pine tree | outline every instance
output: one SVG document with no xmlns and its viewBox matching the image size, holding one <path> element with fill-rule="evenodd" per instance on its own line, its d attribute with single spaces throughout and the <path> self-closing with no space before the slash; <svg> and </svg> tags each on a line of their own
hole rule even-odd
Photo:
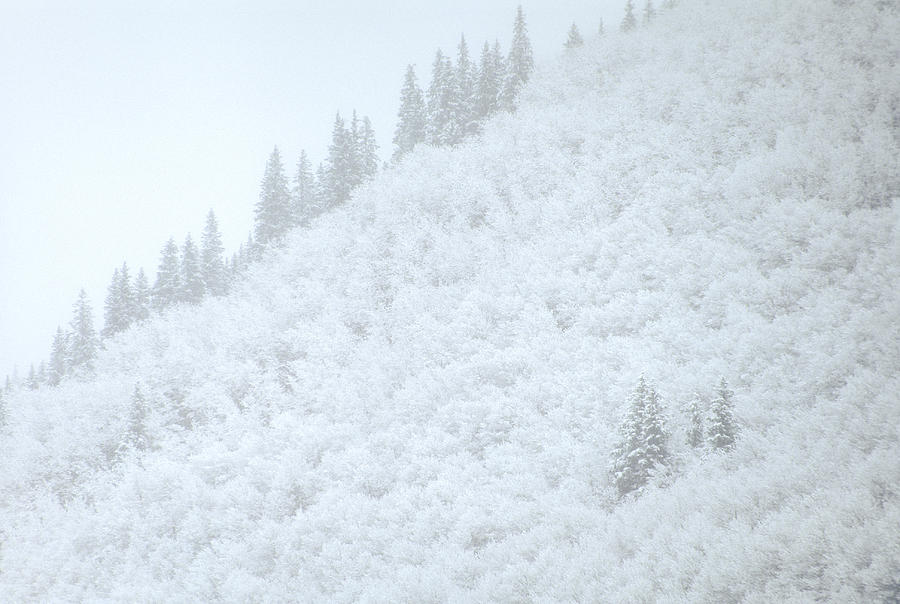
<svg viewBox="0 0 900 604">
<path fill-rule="evenodd" d="M 432 79 L 428 91 L 426 137 L 426 141 L 433 146 L 439 146 L 451 144 L 455 139 L 454 125 L 456 102 L 455 98 L 456 92 L 455 77 L 451 61 L 438 49 L 432 67 Z"/>
<path fill-rule="evenodd" d="M 191 234 L 187 234 L 182 249 L 181 256 L 180 279 L 181 288 L 180 293 L 180 300 L 190 304 L 197 304 L 203 299 L 204 293 L 204 285 L 199 252 L 190 235 Z"/>
<path fill-rule="evenodd" d="M 74 369 L 92 370 L 98 344 L 93 322 L 93 313 L 85 291 L 82 289 L 73 307 L 73 318 L 71 324 L 71 341 L 68 349 L 69 353 L 70 365 Z"/>
<path fill-rule="evenodd" d="M 572 49 L 582 47 L 584 43 L 584 41 L 575 23 L 573 23 L 569 31 L 567 40 L 565 44 L 565 49 Z"/>
<path fill-rule="evenodd" d="M 502 75 L 496 71 L 498 66 L 489 44 L 485 41 L 481 53 L 475 93 L 474 108 L 475 119 L 482 122 L 497 112 L 499 105 L 499 97 L 501 89 Z"/>
<path fill-rule="evenodd" d="M 377 153 L 378 146 L 374 131 L 368 116 L 364 116 L 362 120 L 362 125 L 360 131 L 357 153 L 362 180 L 365 181 L 375 176 L 378 172 L 379 160 Z"/>
<path fill-rule="evenodd" d="M 136 276 L 134 288 L 134 299 L 133 317 L 136 322 L 140 322 L 145 320 L 149 317 L 150 303 L 150 291 L 147 279 L 142 267 Z"/>
<path fill-rule="evenodd" d="M 348 147 L 347 152 L 349 160 L 348 181 L 349 190 L 353 191 L 363 180 L 360 151 L 361 133 L 361 127 L 355 108 L 351 117 L 347 143 Z"/>
<path fill-rule="evenodd" d="M 637 387 L 631 394 L 628 410 L 620 428 L 620 441 L 612 453 L 611 475 L 621 497 L 644 487 L 655 472 L 665 468 L 669 464 L 668 435 L 659 401 L 659 396 L 653 388 L 648 386 L 642 376 Z"/>
<path fill-rule="evenodd" d="M 654 20 L 656 13 L 653 5 L 652 0 L 647 0 L 643 12 L 643 18 L 644 24 L 648 24 Z"/>
<path fill-rule="evenodd" d="M 599 22 L 598 33 L 599 37 L 603 37 L 605 33 L 603 19 L 601 18 Z"/>
<path fill-rule="evenodd" d="M 626 32 L 634 30 L 637 25 L 636 19 L 634 13 L 634 9 L 633 0 L 626 0 L 625 11 L 625 15 L 621 24 L 621 31 Z"/>
<path fill-rule="evenodd" d="M 294 187 L 292 193 L 293 213 L 293 223 L 299 225 L 306 225 L 318 212 L 314 176 L 312 172 L 311 165 L 305 150 L 301 150 L 300 158 L 298 162 L 297 169 L 294 179 Z"/>
<path fill-rule="evenodd" d="M 702 401 L 699 395 L 695 394 L 691 400 L 684 408 L 690 422 L 687 433 L 687 440 L 689 445 L 693 448 L 699 448 L 703 446 L 704 442 L 703 409 Z"/>
<path fill-rule="evenodd" d="M 37 375 L 37 379 L 39 384 L 44 385 L 48 383 L 47 368 L 45 361 L 41 361 L 38 370 Z"/>
<path fill-rule="evenodd" d="M 470 58 L 468 47 L 464 36 L 462 36 L 458 48 L 455 78 L 456 90 L 454 96 L 455 107 L 454 112 L 454 143 L 461 142 L 464 138 L 476 133 L 478 129 L 478 122 L 475 112 L 475 104 L 477 76 L 475 67 Z"/>
<path fill-rule="evenodd" d="M 353 144 L 351 134 L 345 126 L 344 122 L 338 112 L 333 126 L 331 143 L 325 169 L 325 186 L 327 207 L 331 208 L 346 202 L 349 198 L 351 190 L 352 172 L 354 159 L 352 150 Z"/>
<path fill-rule="evenodd" d="M 287 179 L 286 179 L 278 148 L 275 147 L 267 162 L 265 172 L 261 184 L 260 198 L 255 207 L 255 233 L 257 244 L 264 246 L 271 242 L 279 240 L 287 231 L 290 227 L 292 222 L 292 214 L 291 201 Z"/>
<path fill-rule="evenodd" d="M 148 448 L 149 444 L 149 437 L 146 423 L 147 409 L 146 399 L 141 390 L 139 385 L 136 384 L 132 397 L 127 431 L 123 437 L 120 449 L 129 449 L 138 451 L 142 451 Z"/>
<path fill-rule="evenodd" d="M 224 258 L 224 248 L 222 244 L 217 222 L 214 212 L 210 209 L 208 213 L 201 241 L 200 266 L 200 273 L 203 290 L 213 296 L 221 296 L 227 292 L 227 279 Z"/>
<path fill-rule="evenodd" d="M 523 86 L 527 83 L 534 68 L 532 48 L 527 33 L 523 10 L 520 4 L 518 8 L 514 25 L 513 38 L 507 63 L 507 70 L 502 99 L 502 108 L 508 111 L 514 111 L 516 99 Z"/>
<path fill-rule="evenodd" d="M 328 183 L 328 172 L 323 162 L 320 162 L 316 169 L 314 188 L 315 186 L 315 193 L 318 204 L 317 209 L 319 213 L 326 211 L 329 206 L 330 195 L 331 195 Z"/>
<path fill-rule="evenodd" d="M 162 250 L 155 283 L 151 292 L 152 306 L 156 311 L 161 311 L 179 301 L 179 296 L 181 291 L 180 276 L 180 266 L 178 246 L 175 242 L 174 238 L 170 238 L 165 245 Z"/>
<path fill-rule="evenodd" d="M 30 366 L 28 375 L 26 379 L 25 384 L 26 388 L 30 390 L 37 390 L 40 384 L 39 384 L 36 371 L 33 362 Z"/>
<path fill-rule="evenodd" d="M 48 384 L 51 386 L 57 386 L 68 373 L 68 339 L 61 327 L 58 327 L 52 343 L 48 373 Z"/>
<path fill-rule="evenodd" d="M 120 290 L 120 273 L 118 267 L 114 271 L 107 293 L 104 305 L 104 326 L 100 333 L 103 338 L 108 338 L 122 330 L 124 321 L 122 304 L 119 298 Z"/>
<path fill-rule="evenodd" d="M 418 84 L 413 65 L 408 65 L 401 93 L 400 107 L 398 113 L 398 123 L 392 141 L 395 147 L 392 159 L 395 163 L 409 152 L 418 144 L 425 142 L 426 134 L 426 126 L 425 105 L 422 91 Z"/>
<path fill-rule="evenodd" d="M 726 380 L 722 378 L 718 387 L 717 396 L 710 402 L 707 435 L 709 446 L 715 451 L 725 451 L 731 449 L 734 445 L 737 433 L 737 426 L 733 413 L 733 391 L 729 390 Z"/>
</svg>

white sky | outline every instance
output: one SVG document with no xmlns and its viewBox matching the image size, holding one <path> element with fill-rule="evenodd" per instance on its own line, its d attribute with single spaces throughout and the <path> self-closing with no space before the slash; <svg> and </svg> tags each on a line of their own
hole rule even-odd
<svg viewBox="0 0 900 604">
<path fill-rule="evenodd" d="M 454 54 L 462 32 L 476 61 L 483 41 L 498 38 L 506 52 L 518 0 L 454 0 L 447 2 L 389 0 L 275 1 L 238 2 L 85 0 L 79 2 L 26 0 L 16 4 L 0 0 L 0 215 L 0 379 L 17 364 L 21 375 L 47 356 L 56 325 L 67 325 L 79 287 L 85 287 L 94 307 L 96 328 L 102 328 L 102 305 L 113 269 L 126 260 L 133 274 L 142 266 L 153 284 L 160 248 L 171 235 L 180 243 L 188 231 L 198 241 L 207 209 L 216 211 L 229 255 L 247 237 L 265 161 L 276 144 L 291 173 L 303 147 L 315 165 L 324 158 L 336 110 L 348 117 L 353 108 L 371 117 L 384 158 L 388 158 L 405 65 L 415 63 L 421 87 L 427 87 L 435 48 Z M 521 0 L 538 62 L 559 54 L 571 23 L 576 21 L 585 37 L 593 36 L 602 17 L 608 31 L 618 25 L 623 0 Z"/>
</svg>

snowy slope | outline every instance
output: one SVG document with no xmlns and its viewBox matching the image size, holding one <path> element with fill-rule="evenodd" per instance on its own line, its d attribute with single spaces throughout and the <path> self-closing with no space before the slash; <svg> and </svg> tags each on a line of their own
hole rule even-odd
<svg viewBox="0 0 900 604">
<path fill-rule="evenodd" d="M 100 356 L 96 378 L 12 397 L 0 444 L 0 588 L 9 601 L 560 601 L 659 602 L 888 601 L 900 594 L 900 205 L 900 66 L 900 14 L 892 3 L 685 1 L 633 35 L 610 35 L 541 68 L 515 115 L 496 118 L 483 137 L 455 150 L 422 148 L 357 192 L 351 202 L 271 252 L 232 296 L 173 311 L 119 337 Z M 618 501 L 606 472 L 627 396 L 642 372 L 657 385 L 670 418 L 678 469 L 636 498 Z M 699 455 L 685 445 L 682 406 L 696 392 L 708 397 L 723 375 L 735 390 L 741 440 L 729 455 Z M 148 400 L 145 418 L 136 415 L 131 396 L 138 384 Z M 146 438 L 147 450 L 120 446 L 138 430 Z"/>
</svg>

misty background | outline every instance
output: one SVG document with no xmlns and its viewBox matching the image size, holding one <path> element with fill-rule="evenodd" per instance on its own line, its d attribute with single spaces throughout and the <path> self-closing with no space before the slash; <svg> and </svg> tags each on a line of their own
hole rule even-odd
<svg viewBox="0 0 900 604">
<path fill-rule="evenodd" d="M 0 2 L 0 86 L 8 93 L 0 96 L 0 308 L 0 374 L 25 371 L 47 357 L 56 325 L 67 326 L 79 288 L 85 287 L 98 322 L 102 317 L 103 299 L 113 269 L 126 260 L 135 273 L 142 266 L 152 282 L 162 244 L 171 236 L 180 241 L 188 229 L 196 240 L 208 209 L 216 211 L 228 256 L 247 237 L 266 159 L 276 144 L 291 173 L 303 148 L 315 166 L 324 159 L 336 111 L 347 118 L 354 109 L 372 119 L 382 160 L 389 159 L 405 65 L 415 64 L 420 85 L 427 85 L 435 49 L 454 55 L 462 33 L 475 58 L 485 39 L 509 47 L 516 6 L 522 4 L 538 64 L 560 53 L 573 20 L 586 37 L 594 36 L 602 18 L 607 29 L 618 27 L 622 3 L 608 0 L 410 2 L 260 2 L 251 7 L 239 2 L 125 4 L 117 2 Z"/>
</svg>

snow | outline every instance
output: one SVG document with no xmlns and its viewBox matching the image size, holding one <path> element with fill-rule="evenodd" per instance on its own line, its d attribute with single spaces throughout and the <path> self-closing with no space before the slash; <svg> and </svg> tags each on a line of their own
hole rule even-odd
<svg viewBox="0 0 900 604">
<path fill-rule="evenodd" d="M 682 1 L 630 35 L 610 34 L 539 68 L 515 115 L 499 115 L 481 137 L 454 149 L 419 148 L 356 192 L 348 204 L 292 233 L 281 248 L 271 250 L 230 296 L 177 309 L 112 339 L 97 360 L 97 377 L 10 396 L 0 446 L 0 585 L 12 601 L 692 601 L 878 601 L 897 597 L 900 550 L 896 536 L 900 513 L 900 339 L 900 229 L 897 108 L 900 104 L 900 16 L 894 6 L 876 3 Z M 669 418 L 677 469 L 637 496 L 618 500 L 607 469 L 629 393 L 642 373 L 654 382 Z M 711 398 L 722 376 L 732 389 L 740 439 L 727 455 L 698 454 L 684 441 L 690 418 L 679 410 L 697 393 Z M 136 383 L 147 397 L 148 451 L 121 450 Z"/>
</svg>

